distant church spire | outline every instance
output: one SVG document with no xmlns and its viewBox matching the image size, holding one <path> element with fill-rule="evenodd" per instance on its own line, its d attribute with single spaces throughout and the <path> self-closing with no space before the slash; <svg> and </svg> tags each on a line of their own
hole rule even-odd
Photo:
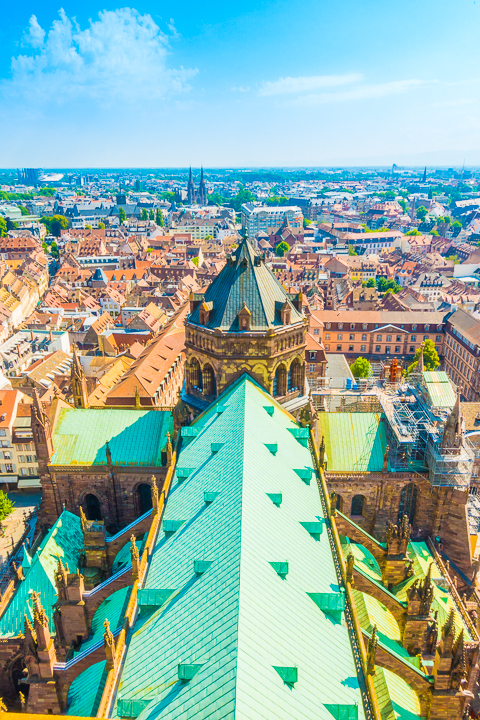
<svg viewBox="0 0 480 720">
<path fill-rule="evenodd" d="M 426 173 L 426 166 L 424 170 L 422 182 L 425 183 L 426 181 L 427 176 Z"/>
<path fill-rule="evenodd" d="M 201 171 L 200 183 L 199 186 L 197 196 L 198 203 L 201 205 L 207 205 L 207 192 L 204 177 L 203 167 L 202 166 Z"/>
<path fill-rule="evenodd" d="M 189 205 L 194 204 L 196 201 L 196 197 L 195 188 L 193 180 L 192 171 L 191 167 L 190 166 L 189 178 L 187 190 L 187 201 Z"/>
</svg>

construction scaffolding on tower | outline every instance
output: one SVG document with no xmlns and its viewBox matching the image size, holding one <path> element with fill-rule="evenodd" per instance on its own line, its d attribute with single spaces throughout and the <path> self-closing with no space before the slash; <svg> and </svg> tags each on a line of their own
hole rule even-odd
<svg viewBox="0 0 480 720">
<path fill-rule="evenodd" d="M 463 435 L 461 444 L 456 448 L 443 447 L 444 428 L 455 401 L 455 388 L 444 373 L 423 372 L 409 378 L 408 382 L 394 383 L 371 378 L 346 385 L 332 379 L 311 388 L 313 405 L 320 412 L 378 412 L 384 416 L 389 455 L 389 472 L 416 472 L 427 473 L 432 486 L 445 486 L 464 488 L 469 486 L 473 466 L 474 450 L 468 438 Z"/>
</svg>

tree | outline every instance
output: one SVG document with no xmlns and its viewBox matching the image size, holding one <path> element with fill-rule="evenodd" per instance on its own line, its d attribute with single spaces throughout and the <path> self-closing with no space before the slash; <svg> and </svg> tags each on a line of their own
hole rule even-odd
<svg viewBox="0 0 480 720">
<path fill-rule="evenodd" d="M 432 229 L 429 234 L 433 236 L 439 236 L 439 234 L 437 230 L 433 229 Z"/>
<path fill-rule="evenodd" d="M 226 200 L 219 192 L 215 192 L 207 196 L 207 200 L 208 204 L 214 204 L 219 206 L 223 205 L 226 201 Z"/>
<path fill-rule="evenodd" d="M 290 248 L 287 242 L 283 241 L 281 241 L 276 247 L 275 253 L 276 252 L 277 257 L 282 257 L 284 256 L 286 252 L 288 252 Z"/>
<path fill-rule="evenodd" d="M 419 206 L 421 207 L 417 208 L 416 215 L 422 222 L 426 220 L 425 219 L 428 213 L 428 210 L 423 206 Z"/>
<path fill-rule="evenodd" d="M 28 216 L 29 214 L 29 212 L 27 208 L 21 205 L 18 205 L 19 208 L 21 212 L 22 216 Z"/>
<path fill-rule="evenodd" d="M 59 251 L 57 243 L 54 241 L 53 241 L 50 246 L 50 250 L 52 257 L 56 258 L 56 260 L 59 256 Z"/>
<path fill-rule="evenodd" d="M 460 261 L 457 255 L 455 254 L 447 256 L 446 256 L 445 260 L 452 260 L 454 261 L 454 265 L 456 265 L 460 264 Z"/>
<path fill-rule="evenodd" d="M 371 288 L 375 287 L 376 285 L 375 279 L 373 278 L 369 278 L 366 283 L 366 287 Z"/>
<path fill-rule="evenodd" d="M 349 256 L 357 256 L 357 253 L 353 245 L 349 244 L 348 248 L 348 252 Z"/>
<path fill-rule="evenodd" d="M 0 521 L 2 521 L 13 511 L 14 507 L 13 502 L 9 499 L 7 494 L 0 490 Z"/>
<path fill-rule="evenodd" d="M 40 222 L 44 224 L 48 232 L 54 236 L 59 237 L 62 229 L 68 228 L 69 223 L 68 218 L 62 215 L 55 215 L 51 217 L 45 216 L 41 218 Z"/>
<path fill-rule="evenodd" d="M 7 224 L 5 220 L 1 215 L 0 217 L 0 237 L 2 237 L 6 236 L 7 232 Z"/>
<path fill-rule="evenodd" d="M 160 208 L 157 208 L 156 212 L 156 216 L 155 221 L 158 226 L 163 227 L 164 227 L 164 221 L 162 212 Z"/>
<path fill-rule="evenodd" d="M 86 226 L 85 224 L 85 229 L 87 229 L 92 230 L 92 226 L 88 224 Z"/>
<path fill-rule="evenodd" d="M 404 200 L 403 198 L 398 201 L 399 205 L 402 207 L 404 214 L 405 212 L 406 214 L 408 205 L 405 199 Z"/>
<path fill-rule="evenodd" d="M 149 220 L 154 220 L 154 213 L 153 209 L 150 209 L 149 214 Z"/>
<path fill-rule="evenodd" d="M 311 224 L 311 220 L 306 218 L 303 218 L 303 227 L 306 228 Z"/>
<path fill-rule="evenodd" d="M 241 206 L 245 203 L 254 201 L 255 197 L 250 191 L 245 189 L 243 185 L 240 185 L 236 196 L 232 199 L 230 204 L 234 208 L 236 212 L 241 212 Z"/>
<path fill-rule="evenodd" d="M 126 213 L 124 208 L 120 206 L 119 211 L 119 216 L 120 224 L 124 224 L 124 223 L 126 220 Z"/>
<path fill-rule="evenodd" d="M 395 280 L 391 279 L 387 279 L 383 277 L 379 277 L 376 281 L 376 285 L 379 292 L 384 293 L 391 289 L 395 293 L 400 291 L 401 287 Z"/>
<path fill-rule="evenodd" d="M 148 213 L 146 209 L 144 208 L 142 208 L 141 215 L 141 220 L 143 221 L 147 221 L 148 219 Z"/>
<path fill-rule="evenodd" d="M 370 376 L 372 372 L 370 362 L 366 359 L 360 356 L 354 362 L 350 367 L 351 372 L 356 379 L 361 378 L 366 378 Z"/>
<path fill-rule="evenodd" d="M 418 229 L 415 229 L 411 230 L 406 233 L 404 233 L 408 236 L 419 236 L 422 234 Z"/>
<path fill-rule="evenodd" d="M 423 354 L 424 370 L 435 370 L 440 364 L 438 353 L 432 340 L 428 339 L 423 343 Z M 405 374 L 407 377 L 416 370 L 421 351 L 421 347 L 415 353 L 412 364 L 407 369 Z"/>
<path fill-rule="evenodd" d="M 98 221 L 98 228 L 101 229 L 105 229 L 105 223 L 104 223 L 100 221 L 99 223 Z"/>
<path fill-rule="evenodd" d="M 451 227 L 454 228 L 462 228 L 462 223 L 460 221 L 456 220 L 456 221 L 452 223 Z"/>
</svg>

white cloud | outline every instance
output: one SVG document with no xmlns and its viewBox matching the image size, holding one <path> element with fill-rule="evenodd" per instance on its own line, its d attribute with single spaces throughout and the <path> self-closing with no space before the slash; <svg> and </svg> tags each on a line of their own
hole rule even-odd
<svg viewBox="0 0 480 720">
<path fill-rule="evenodd" d="M 22 39 L 23 44 L 28 45 L 34 48 L 40 48 L 43 44 L 45 35 L 45 31 L 43 29 L 39 24 L 36 16 L 32 15 L 29 21 L 29 25 L 28 30 L 26 30 Z"/>
<path fill-rule="evenodd" d="M 354 83 L 362 80 L 362 75 L 355 73 L 350 74 L 301 77 L 289 77 L 281 78 L 276 81 L 264 81 L 260 87 L 259 91 L 259 95 L 266 96 L 302 93 L 322 88 L 333 87 Z"/>
<path fill-rule="evenodd" d="M 233 86 L 230 91 L 243 93 L 248 92 L 251 90 L 250 86 Z"/>
<path fill-rule="evenodd" d="M 24 37 L 24 42 L 30 45 L 32 52 L 12 58 L 11 68 L 12 78 L 3 82 L 3 91 L 13 96 L 26 96 L 50 103 L 69 101 L 75 98 L 95 98 L 107 103 L 115 99 L 123 101 L 158 98 L 190 89 L 187 81 L 196 74 L 198 70 L 182 68 L 172 69 L 167 67 L 169 42 L 176 32 L 171 20 L 169 26 L 172 34 L 168 35 L 163 32 L 149 14 L 142 15 L 132 8 L 123 8 L 112 11 L 100 11 L 97 20 L 90 20 L 87 28 L 81 29 L 75 21 L 68 18 L 63 9 L 59 10 L 59 19 L 55 20 L 47 34 L 40 26 L 35 15 L 30 20 L 29 28 Z"/>
<path fill-rule="evenodd" d="M 405 93 L 412 89 L 426 84 L 426 81 L 415 79 L 394 81 L 385 83 L 365 85 L 361 85 L 344 91 L 331 93 L 310 94 L 298 97 L 294 100 L 294 104 L 305 106 L 310 106 L 340 102 L 378 98 Z"/>
</svg>

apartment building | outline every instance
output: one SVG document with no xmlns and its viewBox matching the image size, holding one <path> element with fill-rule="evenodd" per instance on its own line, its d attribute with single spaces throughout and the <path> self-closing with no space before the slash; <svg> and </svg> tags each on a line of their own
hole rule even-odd
<svg viewBox="0 0 480 720">
<path fill-rule="evenodd" d="M 258 203 L 244 203 L 242 206 L 242 227 L 247 233 L 247 237 L 252 238 L 259 232 L 264 232 L 268 234 L 268 229 L 280 225 L 287 217 L 292 228 L 299 228 L 303 227 L 303 214 L 301 209 L 297 206 L 270 207 L 262 205 Z"/>
<path fill-rule="evenodd" d="M 325 310 L 318 313 L 318 317 L 323 321 L 323 344 L 327 353 L 342 353 L 348 358 L 353 359 L 360 355 L 374 361 L 395 357 L 409 362 L 418 348 L 428 339 L 433 341 L 439 355 L 443 354 L 444 340 L 444 321 L 445 313 L 437 312 L 384 311 L 348 311 Z"/>
<path fill-rule="evenodd" d="M 463 397 L 472 402 L 480 402 L 480 321 L 459 307 L 455 312 L 449 315 L 445 325 L 445 339 L 444 362 L 445 370 L 454 383 L 459 386 Z"/>
<path fill-rule="evenodd" d="M 17 487 L 19 478 L 32 479 L 39 486 L 37 459 L 35 451 L 31 426 L 30 407 L 31 400 L 17 390 L 1 390 L 0 395 L 0 486 L 4 491 Z"/>
</svg>

